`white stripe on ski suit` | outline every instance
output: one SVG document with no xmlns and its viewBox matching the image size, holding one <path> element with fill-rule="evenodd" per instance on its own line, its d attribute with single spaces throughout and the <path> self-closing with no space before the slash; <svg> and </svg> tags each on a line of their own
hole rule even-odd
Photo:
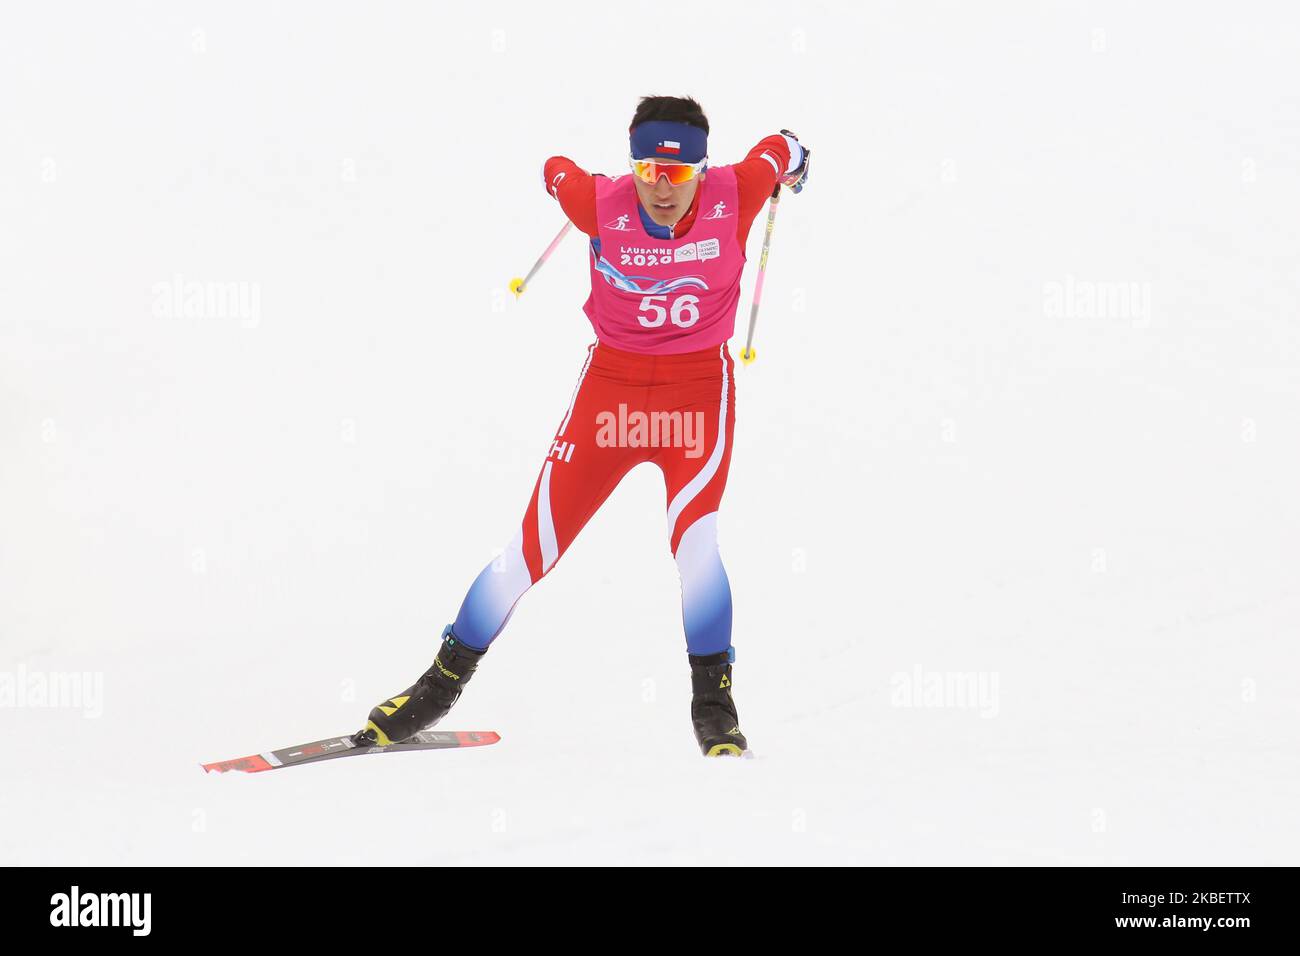
<svg viewBox="0 0 1300 956">
<path fill-rule="evenodd" d="M 545 574 L 553 565 L 558 557 L 558 545 L 550 507 L 550 479 L 553 462 L 547 459 L 540 479 L 538 494 L 538 537 L 542 562 L 542 573 Z"/>
<path fill-rule="evenodd" d="M 576 404 L 577 397 L 591 363 L 596 343 L 593 343 L 589 348 L 588 355 L 581 372 L 579 378 L 572 395 L 570 404 L 562 421 L 557 434 L 557 438 L 563 436 L 568 424 L 574 408 Z"/>
<path fill-rule="evenodd" d="M 668 526 L 670 541 L 678 519 L 683 511 L 715 475 L 721 463 L 725 449 L 727 406 L 729 382 L 724 343 L 719 348 L 719 355 L 722 360 L 722 380 L 718 432 L 718 439 L 708 460 L 700 471 L 683 487 L 673 499 L 668 510 Z"/>
<path fill-rule="evenodd" d="M 538 538 L 542 562 L 542 574 L 546 573 L 554 564 L 558 557 L 558 544 L 550 504 L 550 480 L 553 463 L 549 458 L 549 454 L 539 481 L 537 518 L 538 526 Z M 556 439 L 562 438 L 572 415 L 581 387 L 591 363 L 596 343 L 589 346 L 588 355 L 574 389 L 569 406 L 557 432 Z"/>
</svg>

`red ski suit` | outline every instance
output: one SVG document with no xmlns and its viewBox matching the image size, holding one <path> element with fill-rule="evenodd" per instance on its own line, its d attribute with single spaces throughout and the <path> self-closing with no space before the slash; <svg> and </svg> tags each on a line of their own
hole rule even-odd
<svg viewBox="0 0 1300 956">
<path fill-rule="evenodd" d="M 782 135 L 765 137 L 739 165 L 709 169 L 686 214 L 662 236 L 653 235 L 648 217 L 625 213 L 631 183 L 589 174 L 561 156 L 548 160 L 543 170 L 549 194 L 558 200 L 570 220 L 590 237 L 593 293 L 586 309 L 599 338 L 588 350 L 572 396 L 538 476 L 519 532 L 498 560 L 485 567 L 469 590 L 452 629 L 469 647 L 487 647 L 505 625 L 518 599 L 550 570 L 629 470 L 644 461 L 656 463 L 664 474 L 669 540 L 682 579 L 684 628 L 690 653 L 704 655 L 728 649 L 731 637 L 731 592 L 717 549 L 716 519 L 730 464 L 735 413 L 734 363 L 725 343 L 732 332 L 744 246 L 753 221 L 789 164 L 790 150 Z"/>
</svg>

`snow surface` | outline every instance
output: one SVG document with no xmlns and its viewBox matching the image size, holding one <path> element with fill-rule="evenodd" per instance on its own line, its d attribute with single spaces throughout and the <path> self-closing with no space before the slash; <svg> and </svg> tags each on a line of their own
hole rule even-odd
<svg viewBox="0 0 1300 956">
<path fill-rule="evenodd" d="M 1297 332 L 1300 120 L 1294 3 L 706 3 L 669 29 L 627 6 L 424 3 L 8 5 L 0 39 L 0 684 L 89 672 L 103 700 L 55 708 L 0 702 L 0 862 L 22 864 L 413 863 L 1296 864 L 1298 722 L 1300 337 Z M 762 136 L 789 126 L 815 150 L 809 189 L 780 203 L 753 366 L 739 370 L 735 458 L 719 526 L 735 597 L 736 699 L 756 760 L 703 761 L 688 728 L 689 683 L 658 470 L 635 470 L 547 580 L 528 595 L 443 729 L 496 729 L 504 741 L 484 750 L 367 757 L 261 775 L 203 775 L 198 764 L 354 730 L 373 704 L 417 677 L 477 571 L 514 532 L 592 335 L 580 309 L 588 282 L 583 241 L 572 234 L 518 304 L 506 294 L 562 223 L 539 181 L 542 160 L 559 152 L 598 172 L 621 171 L 627 119 L 641 93 L 696 94 L 712 117 L 712 157 L 731 162 Z M 166 288 L 241 282 L 256 311 L 169 316 Z M 967 674 L 984 681 L 978 701 L 947 694 L 906 707 L 906 692 Z"/>
</svg>

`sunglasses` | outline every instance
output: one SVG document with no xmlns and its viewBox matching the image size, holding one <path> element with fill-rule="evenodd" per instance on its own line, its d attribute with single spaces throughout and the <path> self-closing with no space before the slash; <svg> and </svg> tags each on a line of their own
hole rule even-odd
<svg viewBox="0 0 1300 956">
<path fill-rule="evenodd" d="M 660 176 L 666 176 L 671 185 L 676 186 L 681 185 L 693 179 L 707 167 L 707 159 L 694 164 L 661 162 L 653 159 L 642 159 L 630 158 L 630 165 L 635 175 L 643 181 L 652 185 L 656 184 Z"/>
</svg>

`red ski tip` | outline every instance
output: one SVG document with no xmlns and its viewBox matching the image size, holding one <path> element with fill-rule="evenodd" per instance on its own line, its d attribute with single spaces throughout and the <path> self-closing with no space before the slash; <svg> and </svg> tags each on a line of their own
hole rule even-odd
<svg viewBox="0 0 1300 956">
<path fill-rule="evenodd" d="M 223 773 L 229 771 L 258 772 L 272 769 L 272 765 L 265 760 L 261 755 L 251 755 L 247 757 L 201 765 L 206 773 L 214 771 Z"/>
<path fill-rule="evenodd" d="M 455 732 L 462 746 L 481 746 L 495 743 L 500 741 L 500 735 L 495 732 Z"/>
</svg>

